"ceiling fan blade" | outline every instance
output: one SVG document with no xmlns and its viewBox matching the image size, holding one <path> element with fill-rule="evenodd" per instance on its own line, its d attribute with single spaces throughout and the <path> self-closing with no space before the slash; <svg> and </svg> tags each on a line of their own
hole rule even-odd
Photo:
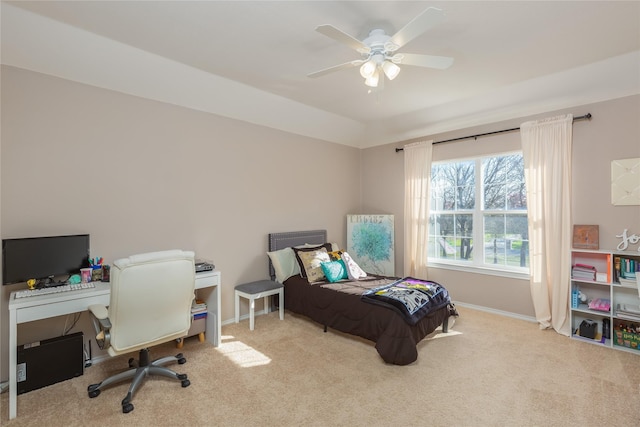
<svg viewBox="0 0 640 427">
<path fill-rule="evenodd" d="M 392 59 L 394 63 L 438 69 L 447 69 L 454 63 L 454 59 L 450 57 L 428 55 L 412 54 L 397 54 Z M 400 58 L 396 60 L 396 56 Z"/>
<path fill-rule="evenodd" d="M 368 53 L 371 49 L 359 40 L 331 25 L 326 24 L 324 25 L 320 25 L 316 27 L 316 31 L 317 31 L 324 35 L 348 46 L 362 53 Z"/>
<path fill-rule="evenodd" d="M 432 7 L 429 7 L 402 28 L 394 35 L 391 37 L 390 42 L 400 47 L 403 46 L 432 27 L 438 24 L 444 20 L 444 12 L 440 9 Z"/>
<path fill-rule="evenodd" d="M 363 60 L 356 60 L 341 64 L 324 69 L 306 75 L 311 78 L 315 78 L 320 77 L 333 72 L 349 68 L 357 67 L 366 61 Z"/>
</svg>

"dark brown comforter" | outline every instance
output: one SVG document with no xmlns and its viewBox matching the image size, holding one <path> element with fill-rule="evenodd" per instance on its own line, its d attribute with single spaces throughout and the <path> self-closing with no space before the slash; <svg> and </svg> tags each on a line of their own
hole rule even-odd
<svg viewBox="0 0 640 427">
<path fill-rule="evenodd" d="M 343 281 L 334 283 L 322 282 L 310 285 L 306 279 L 299 276 L 293 276 L 285 281 L 285 309 L 304 315 L 325 326 L 373 341 L 379 354 L 385 362 L 398 365 L 407 365 L 418 359 L 416 344 L 442 324 L 446 331 L 448 316 L 457 314 L 453 305 L 445 306 L 430 313 L 412 326 L 407 323 L 400 314 L 391 309 L 361 301 L 361 296 L 364 291 L 394 282 L 398 278 L 388 278 L 372 276 L 356 281 Z"/>
</svg>

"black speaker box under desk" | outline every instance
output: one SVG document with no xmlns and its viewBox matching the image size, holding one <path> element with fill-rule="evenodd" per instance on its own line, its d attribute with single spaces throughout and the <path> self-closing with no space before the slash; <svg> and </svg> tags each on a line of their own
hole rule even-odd
<svg viewBox="0 0 640 427">
<path fill-rule="evenodd" d="M 84 367 L 83 332 L 76 333 L 19 346 L 17 350 L 17 394 L 21 394 L 72 378 L 83 375 Z"/>
</svg>

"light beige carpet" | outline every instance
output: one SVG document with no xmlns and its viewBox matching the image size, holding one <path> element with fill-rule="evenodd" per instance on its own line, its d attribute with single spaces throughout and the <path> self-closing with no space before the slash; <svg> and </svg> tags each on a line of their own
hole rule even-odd
<svg viewBox="0 0 640 427">
<path fill-rule="evenodd" d="M 98 398 L 88 399 L 86 386 L 126 367 L 128 357 L 115 358 L 88 368 L 83 376 L 18 396 L 18 418 L 8 422 L 8 393 L 1 395 L 2 426 L 179 426 L 600 426 L 604 425 L 633 426 L 640 424 L 640 355 L 607 349 L 569 339 L 552 331 L 541 331 L 536 324 L 459 307 L 460 316 L 448 334 L 436 333 L 419 344 L 419 360 L 405 367 L 385 365 L 370 342 L 332 331 L 324 334 L 320 325 L 286 311 L 285 321 L 279 321 L 277 313 L 257 317 L 255 331 L 248 331 L 248 320 L 222 327 L 223 343 L 219 349 L 190 337 L 182 350 L 188 360 L 185 365 L 174 365 L 177 371 L 188 373 L 191 387 L 181 388 L 179 382 L 154 377 L 143 385 L 133 399 L 135 411 L 122 415 L 120 403 L 129 387 L 123 383 L 104 390 Z M 153 357 L 179 352 L 170 344 L 153 349 Z"/>
</svg>

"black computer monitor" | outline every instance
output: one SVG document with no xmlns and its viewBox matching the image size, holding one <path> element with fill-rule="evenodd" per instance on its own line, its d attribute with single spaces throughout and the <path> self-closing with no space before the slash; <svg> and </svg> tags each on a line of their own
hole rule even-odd
<svg viewBox="0 0 640 427">
<path fill-rule="evenodd" d="M 22 238 L 12 239 L 2 239 L 2 259 L 3 285 L 24 282 L 30 279 L 39 280 L 59 276 L 77 274 L 81 268 L 89 267 L 90 245 L 90 239 L 89 234 Z"/>
</svg>

